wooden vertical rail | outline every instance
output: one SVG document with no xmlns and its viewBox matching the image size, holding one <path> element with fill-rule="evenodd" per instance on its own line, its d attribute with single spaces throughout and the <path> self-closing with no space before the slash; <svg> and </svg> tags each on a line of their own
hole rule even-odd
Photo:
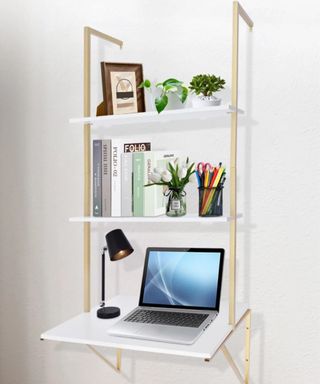
<svg viewBox="0 0 320 384">
<path fill-rule="evenodd" d="M 232 49 L 232 89 L 231 100 L 232 104 L 236 109 L 231 115 L 231 133 L 230 156 L 230 215 L 232 219 L 230 222 L 230 248 L 229 271 L 229 323 L 234 326 L 235 324 L 235 296 L 236 292 L 235 288 L 236 284 L 236 241 L 237 219 L 236 221 L 237 213 L 237 198 L 236 194 L 237 188 L 236 182 L 237 174 L 236 165 L 237 167 L 237 130 L 238 114 L 237 110 L 238 106 L 238 67 L 239 23 L 238 2 L 233 2 L 233 26 Z"/>
<path fill-rule="evenodd" d="M 231 133 L 230 156 L 230 215 L 232 219 L 230 222 L 230 248 L 229 271 L 229 323 L 234 327 L 236 315 L 235 311 L 236 299 L 236 246 L 237 224 L 237 145 L 238 107 L 238 73 L 239 51 L 239 16 L 241 16 L 251 29 L 253 26 L 253 22 L 238 2 L 234 0 L 233 7 L 233 22 L 232 45 L 232 74 L 231 97 L 232 106 L 235 106 L 235 111 L 231 115 Z"/>
<path fill-rule="evenodd" d="M 91 37 L 92 35 L 117 45 L 122 49 L 123 42 L 113 37 L 88 27 L 84 27 L 84 78 L 83 109 L 84 117 L 89 117 L 91 112 L 91 78 L 90 74 L 91 70 Z M 85 124 L 84 127 L 83 141 L 84 155 L 84 217 L 90 216 L 91 210 L 91 133 L 90 124 Z M 91 241 L 90 233 L 91 229 L 90 222 L 84 223 L 83 257 L 84 279 L 84 289 L 83 293 L 84 301 L 84 311 L 86 312 L 90 311 L 90 261 L 91 257 L 90 253 Z"/>
</svg>

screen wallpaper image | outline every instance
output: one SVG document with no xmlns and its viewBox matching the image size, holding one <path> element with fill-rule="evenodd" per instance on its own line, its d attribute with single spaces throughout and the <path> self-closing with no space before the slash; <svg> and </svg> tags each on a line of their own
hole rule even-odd
<svg viewBox="0 0 320 384">
<path fill-rule="evenodd" d="M 219 271 L 220 253 L 216 252 L 191 252 L 151 251 L 149 253 L 148 267 L 146 275 L 143 299 L 144 304 L 174 305 L 185 306 L 214 308 L 216 305 Z"/>
</svg>

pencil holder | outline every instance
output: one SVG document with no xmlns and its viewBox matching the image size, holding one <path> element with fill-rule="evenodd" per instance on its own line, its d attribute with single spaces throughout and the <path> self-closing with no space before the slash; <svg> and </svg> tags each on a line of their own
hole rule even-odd
<svg viewBox="0 0 320 384">
<path fill-rule="evenodd" d="M 199 216 L 203 217 L 222 216 L 223 214 L 223 187 L 217 187 L 213 188 L 205 187 L 199 187 Z"/>
</svg>

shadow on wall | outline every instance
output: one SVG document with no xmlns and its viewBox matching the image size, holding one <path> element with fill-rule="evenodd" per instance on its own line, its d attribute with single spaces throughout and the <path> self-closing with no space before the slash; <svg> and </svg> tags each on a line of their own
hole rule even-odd
<svg viewBox="0 0 320 384">
<path fill-rule="evenodd" d="M 30 382 L 33 373 L 30 362 L 30 356 L 34 355 L 33 343 L 34 337 L 38 338 L 37 332 L 31 331 L 42 322 L 34 314 L 46 296 L 45 286 L 40 287 L 37 277 L 42 275 L 44 268 L 44 260 L 39 258 L 34 249 L 34 237 L 41 239 L 44 232 L 40 225 L 34 225 L 35 211 L 39 210 L 43 203 L 41 185 L 37 187 L 38 191 L 34 196 L 30 187 L 36 182 L 37 174 L 43 174 L 43 168 L 39 163 L 36 173 L 31 164 L 44 156 L 43 149 L 43 138 L 40 133 L 37 137 L 37 154 L 31 153 L 34 139 L 29 130 L 29 126 L 36 123 L 32 111 L 34 107 L 33 100 L 25 96 L 32 93 L 32 89 L 35 85 L 28 82 L 28 72 L 31 67 L 25 42 L 15 29 L 8 28 L 5 39 L 11 41 L 11 45 L 4 45 L 1 71 L 4 75 L 1 80 L 2 84 L 1 111 L 2 120 L 1 131 L 0 171 L 6 185 L 1 191 L 1 216 L 5 221 L 1 229 L 0 250 L 0 269 L 1 273 L 0 286 L 0 298 L 2 307 L 0 323 L 0 337 L 2 347 L 0 353 L 0 382 L 6 382 L 10 375 L 20 382 Z M 42 239 L 40 241 L 40 248 L 44 248 Z M 40 112 L 38 119 L 44 118 Z M 19 64 L 24 61 L 23 67 Z"/>
</svg>

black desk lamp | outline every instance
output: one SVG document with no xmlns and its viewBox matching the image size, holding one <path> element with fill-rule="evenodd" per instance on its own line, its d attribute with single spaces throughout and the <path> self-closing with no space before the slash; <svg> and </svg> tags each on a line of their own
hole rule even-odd
<svg viewBox="0 0 320 384">
<path fill-rule="evenodd" d="M 108 250 L 110 259 L 112 261 L 117 261 L 130 255 L 134 251 L 132 247 L 121 229 L 116 229 L 106 234 L 106 242 L 107 246 L 103 248 L 102 255 L 102 281 L 101 302 L 100 307 L 97 311 L 97 317 L 100 318 L 107 319 L 116 317 L 120 315 L 120 308 L 116 307 L 106 307 L 105 304 L 105 251 Z"/>
</svg>

